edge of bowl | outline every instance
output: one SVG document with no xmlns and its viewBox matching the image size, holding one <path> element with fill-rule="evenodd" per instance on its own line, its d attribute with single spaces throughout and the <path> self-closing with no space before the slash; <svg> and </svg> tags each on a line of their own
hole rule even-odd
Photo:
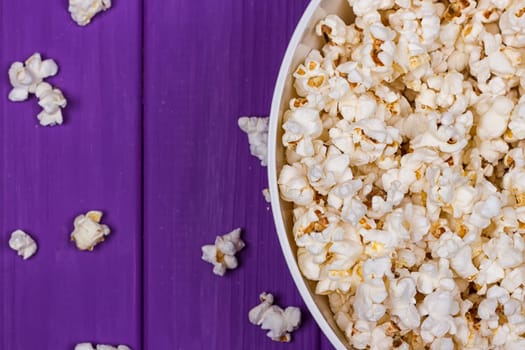
<svg viewBox="0 0 525 350">
<path fill-rule="evenodd" d="M 273 96 L 271 110 L 269 126 L 268 153 L 268 175 L 272 212 L 282 251 L 294 281 L 307 307 L 318 325 L 336 349 L 347 349 L 343 335 L 338 330 L 334 322 L 329 322 L 323 314 L 299 269 L 294 252 L 291 247 L 283 216 L 283 204 L 279 195 L 277 171 L 278 164 L 277 153 L 282 146 L 279 146 L 279 129 L 284 93 L 291 70 L 294 58 L 307 32 L 308 27 L 312 25 L 315 15 L 320 13 L 322 0 L 312 0 L 303 14 L 290 41 L 281 65 Z"/>
</svg>

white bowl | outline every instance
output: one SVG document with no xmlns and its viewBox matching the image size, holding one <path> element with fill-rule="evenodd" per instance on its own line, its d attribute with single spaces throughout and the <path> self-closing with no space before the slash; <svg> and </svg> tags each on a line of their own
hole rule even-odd
<svg viewBox="0 0 525 350">
<path fill-rule="evenodd" d="M 300 272 L 296 259 L 297 248 L 292 231 L 293 221 L 292 212 L 293 208 L 292 204 L 284 201 L 280 197 L 277 183 L 278 175 L 285 162 L 285 151 L 281 141 L 282 137 L 282 115 L 288 109 L 290 99 L 295 96 L 293 85 L 292 73 L 312 49 L 321 49 L 324 40 L 315 35 L 315 27 L 318 22 L 329 14 L 337 14 L 347 23 L 351 23 L 353 16 L 347 0 L 312 0 L 297 26 L 287 49 L 280 71 L 274 92 L 270 119 L 268 149 L 268 172 L 272 211 L 282 250 L 288 266 L 297 287 L 309 310 L 326 336 L 337 349 L 345 349 L 350 347 L 343 333 L 338 329 L 329 306 L 327 296 L 315 295 L 315 283 L 304 278 Z"/>
</svg>

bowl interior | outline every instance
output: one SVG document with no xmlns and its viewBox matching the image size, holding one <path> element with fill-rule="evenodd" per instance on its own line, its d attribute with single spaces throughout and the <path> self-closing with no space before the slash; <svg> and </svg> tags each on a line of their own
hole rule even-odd
<svg viewBox="0 0 525 350">
<path fill-rule="evenodd" d="M 339 349 L 350 348 L 345 337 L 336 325 L 326 297 L 315 294 L 315 282 L 307 280 L 300 274 L 296 259 L 297 255 L 297 248 L 292 231 L 293 221 L 293 204 L 285 201 L 280 198 L 277 181 L 281 168 L 286 164 L 284 147 L 281 142 L 283 133 L 282 126 L 283 113 L 288 109 L 290 99 L 297 96 L 293 87 L 293 79 L 292 74 L 298 65 L 302 63 L 312 49 L 321 49 L 325 41 L 315 34 L 315 27 L 318 22 L 329 14 L 336 14 L 344 20 L 347 24 L 353 22 L 354 16 L 347 0 L 313 0 L 305 12 L 294 33 L 283 61 L 274 93 L 270 121 L 268 163 L 270 194 L 272 199 L 272 209 L 277 230 L 284 255 L 295 282 L 306 304 L 320 327 L 335 347 Z"/>
</svg>

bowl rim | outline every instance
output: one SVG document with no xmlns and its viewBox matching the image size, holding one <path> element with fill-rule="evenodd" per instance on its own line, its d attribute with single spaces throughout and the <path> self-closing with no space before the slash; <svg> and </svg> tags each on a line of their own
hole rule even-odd
<svg viewBox="0 0 525 350">
<path fill-rule="evenodd" d="M 276 157 L 277 147 L 277 140 L 280 110 L 285 86 L 295 53 L 308 26 L 315 12 L 319 7 L 323 0 L 312 0 L 303 14 L 297 26 L 289 43 L 283 60 L 280 68 L 278 78 L 276 82 L 273 95 L 269 122 L 268 147 L 268 174 L 270 197 L 272 198 L 271 205 L 273 217 L 281 248 L 287 264 L 297 288 L 308 309 L 325 335 L 336 349 L 348 349 L 341 341 L 320 311 L 308 289 L 304 278 L 301 273 L 298 266 L 295 255 L 292 251 L 284 223 L 277 181 L 277 161 Z"/>
</svg>

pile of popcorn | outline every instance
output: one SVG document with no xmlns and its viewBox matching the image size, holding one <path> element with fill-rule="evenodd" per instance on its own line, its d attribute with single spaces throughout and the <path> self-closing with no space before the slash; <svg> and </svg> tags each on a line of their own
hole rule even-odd
<svg viewBox="0 0 525 350">
<path fill-rule="evenodd" d="M 317 282 L 316 293 L 327 296 L 336 322 L 355 349 L 428 349 L 525 349 L 525 175 L 525 63 L 525 3 L 521 0 L 460 0 L 445 2 L 426 0 L 348 0 L 356 17 L 354 23 L 349 25 L 336 15 L 329 15 L 316 26 L 316 33 L 327 41 L 321 50 L 313 50 L 293 74 L 296 93 L 283 119 L 287 163 L 280 172 L 279 185 L 282 198 L 294 203 L 294 235 L 298 248 L 298 262 L 304 277 Z"/>
</svg>

